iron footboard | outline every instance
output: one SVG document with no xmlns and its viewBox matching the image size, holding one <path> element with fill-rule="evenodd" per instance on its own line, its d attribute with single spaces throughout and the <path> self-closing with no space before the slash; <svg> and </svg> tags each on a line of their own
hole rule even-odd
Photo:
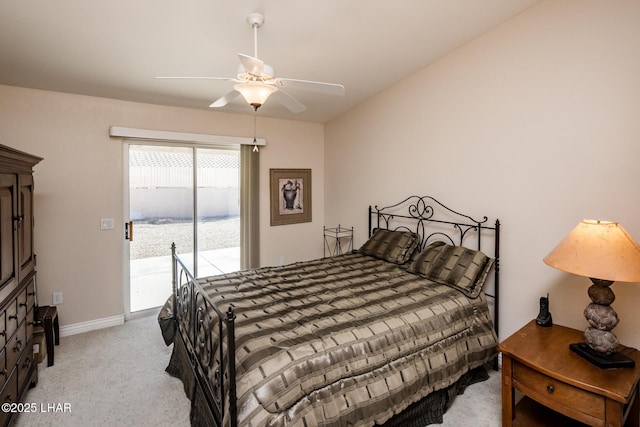
<svg viewBox="0 0 640 427">
<path fill-rule="evenodd" d="M 202 286 L 189 270 L 176 253 L 176 246 L 172 243 L 172 276 L 173 294 L 175 299 L 174 314 L 180 334 L 186 347 L 195 376 L 203 392 L 218 426 L 222 427 L 225 419 L 230 427 L 237 427 L 235 332 L 235 314 L 233 304 L 224 310 L 217 306 L 206 293 Z M 214 328 L 218 328 L 217 339 L 210 333 Z"/>
</svg>

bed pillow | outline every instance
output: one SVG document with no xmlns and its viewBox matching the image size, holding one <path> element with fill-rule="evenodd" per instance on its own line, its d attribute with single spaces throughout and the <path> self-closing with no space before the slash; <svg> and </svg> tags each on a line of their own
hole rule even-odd
<svg viewBox="0 0 640 427">
<path fill-rule="evenodd" d="M 403 264 L 408 261 L 420 242 L 420 236 L 414 232 L 395 230 L 391 230 L 376 228 L 368 241 L 363 244 L 359 251 L 364 254 L 388 261 L 397 264 Z"/>
<path fill-rule="evenodd" d="M 426 247 L 423 251 L 418 254 L 407 268 L 408 271 L 418 274 L 436 282 L 455 288 L 471 298 L 476 298 L 480 293 L 494 260 L 488 257 L 482 252 L 459 246 L 454 246 L 441 242 L 434 242 Z"/>
</svg>

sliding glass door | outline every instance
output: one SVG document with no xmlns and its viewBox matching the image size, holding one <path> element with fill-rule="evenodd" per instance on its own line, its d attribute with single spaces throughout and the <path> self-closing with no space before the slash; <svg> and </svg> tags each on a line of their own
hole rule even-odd
<svg viewBox="0 0 640 427">
<path fill-rule="evenodd" d="M 197 175 L 196 179 L 197 187 L 196 195 L 197 199 L 196 208 L 197 217 L 196 230 L 197 242 L 196 246 L 197 260 L 196 272 L 197 276 L 205 276 L 230 272 L 240 269 L 240 181 L 240 150 L 224 150 L 199 148 L 196 152 Z"/>
<path fill-rule="evenodd" d="M 161 306 L 171 293 L 171 272 L 170 249 L 172 243 L 176 243 L 176 249 L 193 273 L 200 276 L 234 271 L 240 268 L 239 148 L 218 148 L 178 145 L 152 145 L 128 144 L 128 158 L 129 228 L 128 237 L 129 257 L 128 312 L 132 313 Z"/>
</svg>

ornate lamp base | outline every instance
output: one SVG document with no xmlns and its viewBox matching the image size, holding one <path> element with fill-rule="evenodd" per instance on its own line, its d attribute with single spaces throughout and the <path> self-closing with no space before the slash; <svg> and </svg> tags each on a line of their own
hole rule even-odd
<svg viewBox="0 0 640 427">
<path fill-rule="evenodd" d="M 612 330 L 619 322 L 618 315 L 610 305 L 614 302 L 615 296 L 610 287 L 613 281 L 591 278 L 592 284 L 588 291 L 592 303 L 588 305 L 584 312 L 585 317 L 591 326 L 584 331 L 585 342 L 570 344 L 570 350 L 602 369 L 625 368 L 631 368 L 635 366 L 635 362 L 623 354 L 615 351 L 618 346 L 618 340 Z"/>
<path fill-rule="evenodd" d="M 629 358 L 620 352 L 616 352 L 609 354 L 601 353 L 594 350 L 585 343 L 574 343 L 569 346 L 570 350 L 602 369 L 627 368 L 631 368 L 635 367 L 635 361 Z"/>
</svg>

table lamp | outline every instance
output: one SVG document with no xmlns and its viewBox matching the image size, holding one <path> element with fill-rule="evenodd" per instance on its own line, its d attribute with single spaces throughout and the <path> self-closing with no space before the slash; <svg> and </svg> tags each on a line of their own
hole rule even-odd
<svg viewBox="0 0 640 427">
<path fill-rule="evenodd" d="M 618 346 L 618 339 L 612 331 L 619 321 L 618 315 L 611 305 L 616 298 L 610 287 L 614 281 L 631 282 L 640 282 L 640 247 L 619 223 L 596 220 L 582 220 L 544 259 L 545 263 L 559 270 L 590 278 L 593 284 L 587 290 L 592 303 L 585 308 L 584 315 L 589 324 L 584 334 L 585 342 L 570 344 L 571 350 L 601 368 L 612 368 L 633 367 L 635 364 L 633 360 L 616 351 Z"/>
</svg>

